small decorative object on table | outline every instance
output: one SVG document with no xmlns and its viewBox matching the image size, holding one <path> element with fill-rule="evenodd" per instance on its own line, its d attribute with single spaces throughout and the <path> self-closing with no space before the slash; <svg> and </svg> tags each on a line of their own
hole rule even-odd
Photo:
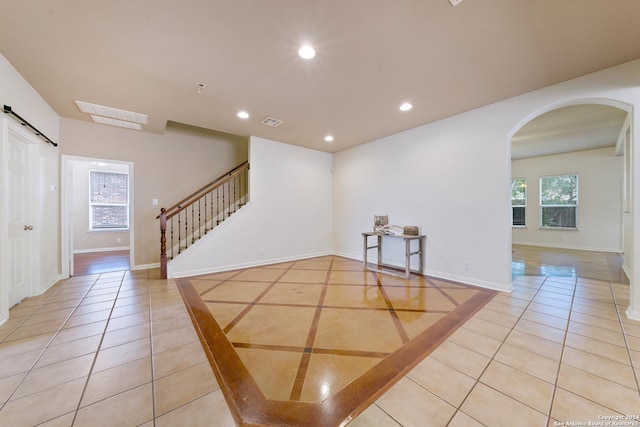
<svg viewBox="0 0 640 427">
<path fill-rule="evenodd" d="M 417 226 L 404 226 L 403 230 L 403 234 L 406 235 L 419 235 L 419 231 Z"/>
<path fill-rule="evenodd" d="M 379 231 L 385 226 L 388 225 L 388 215 L 374 215 L 374 225 L 373 230 L 374 232 Z"/>
</svg>

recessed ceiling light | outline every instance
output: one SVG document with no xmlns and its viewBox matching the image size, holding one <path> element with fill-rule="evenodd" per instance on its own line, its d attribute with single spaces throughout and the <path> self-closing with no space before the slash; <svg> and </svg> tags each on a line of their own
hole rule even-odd
<svg viewBox="0 0 640 427">
<path fill-rule="evenodd" d="M 314 57 L 316 53 L 313 47 L 309 45 L 303 45 L 299 50 L 298 52 L 300 57 L 304 58 L 305 59 L 310 59 Z"/>
<path fill-rule="evenodd" d="M 326 135 L 324 138 L 325 141 L 328 142 L 332 142 L 334 139 L 334 137 L 330 135 Z"/>
<path fill-rule="evenodd" d="M 401 103 L 400 107 L 399 107 L 401 111 L 408 111 L 412 109 L 413 107 L 414 106 L 410 103 L 406 102 L 402 104 Z"/>
<path fill-rule="evenodd" d="M 242 119 L 247 119 L 249 118 L 249 114 L 245 111 L 239 111 L 236 116 Z"/>
</svg>

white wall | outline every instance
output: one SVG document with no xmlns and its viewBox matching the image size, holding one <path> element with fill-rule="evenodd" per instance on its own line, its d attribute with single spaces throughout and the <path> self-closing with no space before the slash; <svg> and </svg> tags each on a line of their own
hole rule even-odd
<svg viewBox="0 0 640 427">
<path fill-rule="evenodd" d="M 617 252 L 622 252 L 622 200 L 623 156 L 615 156 L 615 147 L 517 160 L 512 161 L 512 178 L 527 178 L 526 228 L 514 227 L 512 231 L 513 243 L 519 244 L 572 249 Z M 578 173 L 578 230 L 553 230 L 540 228 L 539 191 L 539 180 L 541 176 L 571 174 Z"/>
<path fill-rule="evenodd" d="M 38 146 L 39 179 L 37 200 L 39 205 L 35 213 L 34 230 L 36 234 L 37 252 L 34 256 L 38 270 L 33 273 L 36 280 L 32 285 L 32 296 L 42 293 L 59 279 L 59 265 L 60 243 L 59 226 L 60 222 L 59 209 L 59 196 L 60 156 L 59 149 L 43 141 Z M 8 106 L 55 142 L 59 142 L 59 117 L 50 107 L 4 57 L 0 54 L 0 98 L 4 104 Z M 4 273 L 8 270 L 4 265 L 4 249 L 0 249 L 0 311 L 0 324 L 8 318 L 8 302 L 4 291 L 8 285 Z M 5 177 L 6 171 L 3 165 L 0 171 L 0 211 L 6 209 L 5 191 Z M 0 228 L 0 248 L 5 247 L 6 228 L 3 222 Z M 14 120 L 4 113 L 0 120 Z M 0 212 L 0 222 L 4 221 L 4 215 Z M 2 161 L 0 165 L 6 164 Z"/>
<path fill-rule="evenodd" d="M 250 164 L 250 203 L 213 231 L 188 249 L 186 254 L 168 263 L 168 276 L 180 277 L 242 267 L 265 264 L 331 253 L 331 222 L 332 200 L 331 176 L 332 156 L 326 153 L 255 137 L 250 140 L 249 160 Z"/>
<path fill-rule="evenodd" d="M 640 60 L 622 65 L 448 118 L 337 153 L 334 158 L 334 192 L 333 231 L 334 251 L 360 259 L 362 255 L 360 232 L 371 229 L 373 214 L 389 214 L 391 223 L 402 225 L 419 225 L 426 236 L 426 274 L 502 290 L 511 289 L 510 160 L 510 138 L 517 129 L 533 118 L 549 110 L 574 103 L 609 102 L 640 107 Z M 632 306 L 640 315 L 640 287 L 633 283 Z M 401 264 L 401 251 L 392 252 L 390 248 L 387 260 Z M 639 192 L 640 174 L 634 173 L 634 194 Z M 640 230 L 634 234 L 634 258 L 640 241 Z M 640 164 L 640 150 L 634 150 L 634 164 Z M 636 209 L 633 214 L 634 224 L 640 219 L 640 215 Z M 634 114 L 634 130 L 638 125 L 638 114 Z M 469 270 L 464 269 L 465 261 L 469 261 Z M 415 108 L 421 108 L 419 99 Z"/>
</svg>

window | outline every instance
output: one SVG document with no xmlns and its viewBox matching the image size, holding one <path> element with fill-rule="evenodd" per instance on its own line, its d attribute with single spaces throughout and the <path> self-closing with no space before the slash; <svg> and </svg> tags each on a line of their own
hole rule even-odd
<svg viewBox="0 0 640 427">
<path fill-rule="evenodd" d="M 522 227 L 526 226 L 526 218 L 525 218 L 527 199 L 527 193 L 526 189 L 527 185 L 525 177 L 512 180 L 511 195 L 512 219 L 512 225 L 515 226 Z"/>
<path fill-rule="evenodd" d="M 110 172 L 90 171 L 90 226 L 91 230 L 117 230 L 128 229 L 129 225 L 129 206 L 128 183 L 128 174 Z"/>
<path fill-rule="evenodd" d="M 540 191 L 541 227 L 546 228 L 577 228 L 578 186 L 578 176 L 574 174 L 568 175 L 548 176 L 540 178 Z"/>
</svg>

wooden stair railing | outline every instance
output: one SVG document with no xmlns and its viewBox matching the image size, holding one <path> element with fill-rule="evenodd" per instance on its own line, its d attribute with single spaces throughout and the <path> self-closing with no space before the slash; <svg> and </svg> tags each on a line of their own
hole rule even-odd
<svg viewBox="0 0 640 427">
<path fill-rule="evenodd" d="M 167 209 L 162 208 L 159 216 L 160 228 L 161 276 L 167 279 L 167 261 L 178 255 L 234 213 L 248 202 L 249 194 L 249 165 L 248 161 L 241 164 Z M 167 227 L 169 231 L 169 245 L 167 248 Z"/>
</svg>

